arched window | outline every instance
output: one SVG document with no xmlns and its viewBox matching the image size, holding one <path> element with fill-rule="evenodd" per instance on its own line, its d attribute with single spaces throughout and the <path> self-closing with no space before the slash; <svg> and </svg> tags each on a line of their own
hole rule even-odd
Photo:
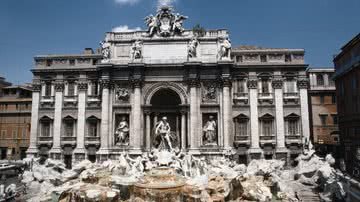
<svg viewBox="0 0 360 202">
<path fill-rule="evenodd" d="M 323 86 L 324 84 L 324 78 L 322 74 L 318 74 L 317 76 L 316 74 L 317 80 L 317 85 L 319 86 Z"/>
</svg>

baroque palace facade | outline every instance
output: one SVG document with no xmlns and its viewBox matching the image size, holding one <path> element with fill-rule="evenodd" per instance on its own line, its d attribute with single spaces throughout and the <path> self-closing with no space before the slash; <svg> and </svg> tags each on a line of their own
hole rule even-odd
<svg viewBox="0 0 360 202">
<path fill-rule="evenodd" d="M 279 158 L 290 159 L 295 157 L 309 141 L 309 126 L 306 67 L 303 49 L 271 49 L 247 46 L 232 48 L 227 30 L 216 30 L 206 31 L 202 29 L 185 30 L 181 24 L 188 17 L 173 13 L 171 7 L 161 7 L 155 16 L 150 15 L 145 19 L 149 30 L 132 32 L 108 32 L 101 46 L 101 52 L 95 53 L 90 49 L 79 55 L 52 55 L 36 56 L 33 76 L 32 114 L 30 146 L 27 155 L 36 155 L 65 160 L 66 164 L 87 158 L 93 161 L 97 160 L 114 159 L 122 153 L 127 152 L 132 155 L 139 155 L 158 146 L 157 127 L 160 122 L 168 123 L 169 132 L 167 137 L 171 143 L 173 149 L 197 155 L 212 156 L 230 154 L 241 162 L 246 162 L 254 158 Z"/>
</svg>

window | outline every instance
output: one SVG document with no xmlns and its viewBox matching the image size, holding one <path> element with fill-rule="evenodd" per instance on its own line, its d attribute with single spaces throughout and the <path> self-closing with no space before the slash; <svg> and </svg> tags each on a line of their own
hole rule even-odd
<svg viewBox="0 0 360 202">
<path fill-rule="evenodd" d="M 46 82 L 45 85 L 45 96 L 51 96 L 51 83 L 50 82 Z"/>
<path fill-rule="evenodd" d="M 336 95 L 332 95 L 332 104 L 336 104 Z"/>
<path fill-rule="evenodd" d="M 246 83 L 244 79 L 241 79 L 237 80 L 237 92 L 240 93 L 245 93 L 246 91 Z"/>
<path fill-rule="evenodd" d="M 267 62 L 267 56 L 265 55 L 260 55 L 260 61 L 263 62 Z"/>
<path fill-rule="evenodd" d="M 262 93 L 269 93 L 269 80 L 267 79 L 262 79 L 261 82 L 262 86 L 261 87 Z"/>
<path fill-rule="evenodd" d="M 6 130 L 2 130 L 1 133 L 1 139 L 5 139 L 6 137 L 6 133 L 7 131 Z"/>
<path fill-rule="evenodd" d="M 41 125 L 41 136 L 46 137 L 50 137 L 50 121 L 43 121 Z"/>
<path fill-rule="evenodd" d="M 316 74 L 317 80 L 317 85 L 319 86 L 323 86 L 324 84 L 324 78 L 322 74 L 318 74 L 317 76 Z"/>
<path fill-rule="evenodd" d="M 263 130 L 262 133 L 263 131 L 262 135 L 267 136 L 271 136 L 273 134 L 272 131 L 272 125 L 273 121 L 271 120 L 263 120 L 262 125 Z"/>
<path fill-rule="evenodd" d="M 91 95 L 98 95 L 98 83 L 97 82 L 93 82 L 91 86 Z"/>
<path fill-rule="evenodd" d="M 319 117 L 320 117 L 321 125 L 325 126 L 326 124 L 327 115 L 325 114 L 320 114 Z"/>
<path fill-rule="evenodd" d="M 320 97 L 320 103 L 323 104 L 324 104 L 324 96 L 322 94 Z"/>
<path fill-rule="evenodd" d="M 69 60 L 69 64 L 70 66 L 74 66 L 75 65 L 75 61 L 76 60 L 73 59 Z"/>
<path fill-rule="evenodd" d="M 336 125 L 338 124 L 338 116 L 336 114 L 332 114 L 334 115 L 331 115 L 333 120 L 333 124 Z"/>
<path fill-rule="evenodd" d="M 12 135 L 13 139 L 17 139 L 18 138 L 17 135 L 17 130 L 13 130 L 12 133 Z"/>
<path fill-rule="evenodd" d="M 74 121 L 72 119 L 68 119 L 64 121 L 64 136 L 71 137 L 73 136 L 74 125 Z"/>
<path fill-rule="evenodd" d="M 68 85 L 68 96 L 74 96 L 75 94 L 75 83 L 73 82 L 69 82 Z"/>
<path fill-rule="evenodd" d="M 292 120 L 288 120 L 288 135 L 297 135 L 298 133 L 298 120 L 294 119 L 290 119 Z"/>
<path fill-rule="evenodd" d="M 88 132 L 88 136 L 95 137 L 97 136 L 97 121 L 95 120 L 91 120 L 90 122 L 89 120 Z"/>
<path fill-rule="evenodd" d="M 292 93 L 290 92 L 296 92 L 296 81 L 294 80 L 289 80 L 291 79 L 287 80 L 286 80 L 285 84 L 286 90 L 286 92 Z"/>
</svg>

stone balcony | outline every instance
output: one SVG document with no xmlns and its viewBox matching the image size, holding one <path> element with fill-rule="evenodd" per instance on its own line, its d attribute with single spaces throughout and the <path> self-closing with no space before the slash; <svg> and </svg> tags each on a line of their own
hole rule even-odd
<svg viewBox="0 0 360 202">
<path fill-rule="evenodd" d="M 99 147 L 100 145 L 100 137 L 98 136 L 86 136 L 85 139 L 85 146 L 94 146 Z"/>
<path fill-rule="evenodd" d="M 302 143 L 301 135 L 299 134 L 297 135 L 285 135 L 285 141 L 286 145 L 301 145 Z"/>
<path fill-rule="evenodd" d="M 276 140 L 275 135 L 261 135 L 260 138 L 260 146 L 263 147 L 265 145 L 274 145 L 275 147 L 276 143 Z"/>
<path fill-rule="evenodd" d="M 101 100 L 99 95 L 88 95 L 87 98 L 87 105 L 90 106 L 100 106 Z"/>
<path fill-rule="evenodd" d="M 76 136 L 62 136 L 61 139 L 61 144 L 62 146 L 67 145 L 76 146 Z"/>
<path fill-rule="evenodd" d="M 234 141 L 234 146 L 236 147 L 245 146 L 249 146 L 250 144 L 250 136 L 235 136 Z"/>
<path fill-rule="evenodd" d="M 260 104 L 264 102 L 268 102 L 269 104 L 273 104 L 274 96 L 274 94 L 272 93 L 258 93 L 258 100 Z"/>
<path fill-rule="evenodd" d="M 51 147 L 53 143 L 53 137 L 51 136 L 39 136 L 38 138 L 37 145 L 40 146 L 46 146 Z"/>
<path fill-rule="evenodd" d="M 64 104 L 71 104 L 76 105 L 78 100 L 77 101 L 77 96 L 73 95 L 75 96 L 64 96 Z"/>
<path fill-rule="evenodd" d="M 284 92 L 283 94 L 283 98 L 285 103 L 293 101 L 292 102 L 298 103 L 299 99 L 300 99 L 299 94 L 298 92 Z"/>
<path fill-rule="evenodd" d="M 43 104 L 51 104 L 55 102 L 55 100 L 54 96 L 42 96 L 40 102 Z"/>
<path fill-rule="evenodd" d="M 248 93 L 244 93 L 236 92 L 238 93 L 234 93 L 233 96 L 233 103 L 237 105 L 238 104 L 248 104 L 248 102 L 249 98 Z"/>
</svg>

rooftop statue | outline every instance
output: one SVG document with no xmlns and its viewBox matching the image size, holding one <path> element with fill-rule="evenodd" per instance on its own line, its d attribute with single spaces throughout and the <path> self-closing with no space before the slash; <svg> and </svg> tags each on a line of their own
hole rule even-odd
<svg viewBox="0 0 360 202">
<path fill-rule="evenodd" d="M 183 25 L 183 21 L 189 17 L 178 14 L 180 13 L 175 14 L 172 12 L 173 10 L 171 7 L 167 6 L 163 6 L 158 10 L 156 16 L 150 15 L 146 17 L 145 18 L 145 22 L 148 27 L 148 36 L 152 37 L 155 33 L 156 34 L 163 37 L 167 37 L 177 35 L 181 35 L 184 31 Z"/>
</svg>

